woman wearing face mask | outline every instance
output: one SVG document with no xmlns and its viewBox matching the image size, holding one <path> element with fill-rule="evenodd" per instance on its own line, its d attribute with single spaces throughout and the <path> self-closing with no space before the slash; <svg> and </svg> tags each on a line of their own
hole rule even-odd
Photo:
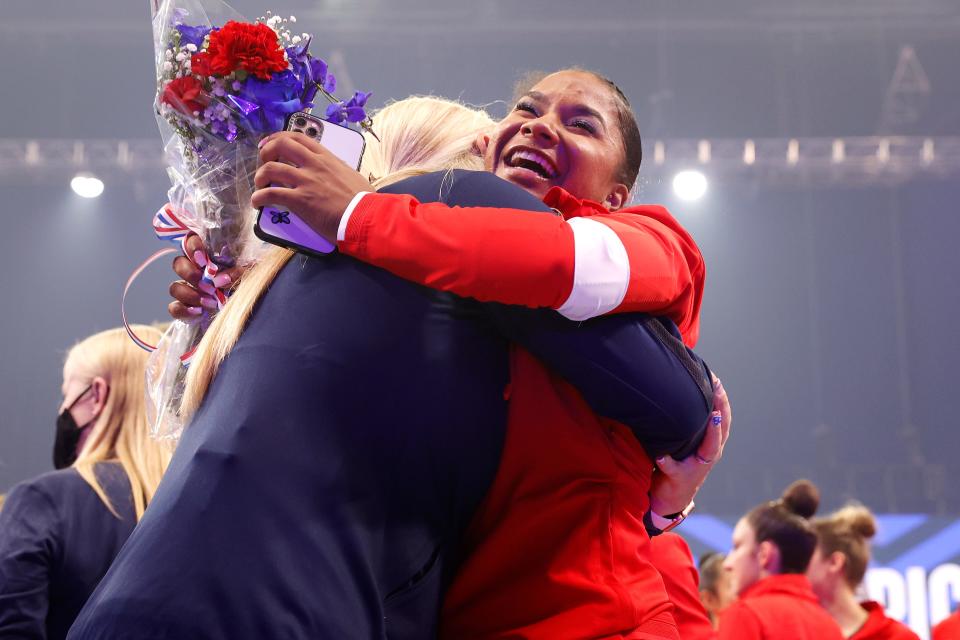
<svg viewBox="0 0 960 640">
<path fill-rule="evenodd" d="M 144 405 L 144 370 L 147 354 L 132 343 L 122 328 L 100 332 L 76 344 L 69 352 L 63 370 L 63 401 L 57 421 L 57 439 L 54 456 L 58 470 L 14 486 L 0 515 L 0 637 L 62 638 L 136 524 L 154 493 L 169 459 L 169 447 L 150 439 Z M 162 334 L 155 328 L 137 325 L 136 332 L 146 339 L 158 340 Z"/>
<path fill-rule="evenodd" d="M 845 637 L 854 640 L 919 640 L 918 636 L 902 623 L 886 616 L 882 606 L 876 602 L 860 602 L 855 592 L 863 580 L 870 558 L 869 540 L 876 534 L 877 526 L 873 514 L 863 505 L 849 505 L 823 518 L 816 519 L 813 524 L 819 540 L 807 571 L 807 575 L 822 605 L 838 623 Z"/>
<path fill-rule="evenodd" d="M 820 605 L 805 574 L 817 542 L 817 535 L 808 519 L 814 514 L 819 503 L 819 494 L 814 484 L 801 479 L 789 486 L 780 499 L 757 506 L 738 522 L 733 533 L 733 547 L 724 562 L 724 567 L 731 575 L 733 590 L 739 598 L 725 610 L 720 619 L 719 636 L 720 640 L 841 640 L 843 636 L 837 624 Z"/>
</svg>

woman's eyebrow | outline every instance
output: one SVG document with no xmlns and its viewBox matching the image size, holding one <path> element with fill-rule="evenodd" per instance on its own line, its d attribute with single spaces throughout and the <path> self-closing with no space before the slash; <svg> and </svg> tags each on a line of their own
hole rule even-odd
<svg viewBox="0 0 960 640">
<path fill-rule="evenodd" d="M 584 115 L 597 119 L 605 131 L 607 128 L 607 123 L 602 114 L 597 110 L 585 104 L 578 104 L 571 107 L 571 111 L 576 115 Z"/>
<path fill-rule="evenodd" d="M 542 102 L 547 102 L 547 97 L 543 93 L 536 91 L 531 90 L 525 93 L 522 97 L 530 98 L 537 102 L 544 103 Z"/>
</svg>

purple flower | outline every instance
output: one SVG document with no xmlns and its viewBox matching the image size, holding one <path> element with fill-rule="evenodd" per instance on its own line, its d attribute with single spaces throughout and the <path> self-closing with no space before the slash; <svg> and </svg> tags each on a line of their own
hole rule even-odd
<svg viewBox="0 0 960 640">
<path fill-rule="evenodd" d="M 204 39 L 211 30 L 210 27 L 201 25 L 193 27 L 182 24 L 177 24 L 176 27 L 181 35 L 180 45 L 184 46 L 188 44 L 193 44 L 200 48 Z"/>
<path fill-rule="evenodd" d="M 329 105 L 326 110 L 326 116 L 329 121 L 339 124 L 345 121 L 354 123 L 361 122 L 367 118 L 364 107 L 368 99 L 373 93 L 357 91 L 348 101 L 335 103 Z"/>
<path fill-rule="evenodd" d="M 306 39 L 299 44 L 286 49 L 293 73 L 301 80 L 304 86 L 304 92 L 302 99 L 305 103 L 312 102 L 318 90 L 317 84 L 329 93 L 333 93 L 336 88 L 336 80 L 333 74 L 328 72 L 328 66 L 324 60 L 310 56 L 306 51 L 310 41 Z"/>
<path fill-rule="evenodd" d="M 238 116 L 238 121 L 257 133 L 270 133 L 282 130 L 286 117 L 290 114 L 305 108 L 305 104 L 301 97 L 304 88 L 303 83 L 292 71 L 288 70 L 274 75 L 270 80 L 261 80 L 253 76 L 248 77 L 236 98 L 230 100 Z"/>
</svg>

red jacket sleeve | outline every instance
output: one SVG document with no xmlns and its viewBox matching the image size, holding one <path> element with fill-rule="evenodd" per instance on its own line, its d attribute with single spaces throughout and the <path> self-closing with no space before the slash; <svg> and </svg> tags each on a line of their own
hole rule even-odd
<svg viewBox="0 0 960 640">
<path fill-rule="evenodd" d="M 681 637 L 685 640 L 714 640 L 716 636 L 707 613 L 701 602 L 699 592 L 699 576 L 689 548 L 683 538 L 677 534 L 668 532 L 650 539 L 650 559 L 662 578 L 668 595 L 674 606 L 674 617 Z"/>
<path fill-rule="evenodd" d="M 574 239 L 572 231 L 562 218 L 538 212 L 507 209 L 452 207 L 439 203 L 421 203 L 409 195 L 371 193 L 360 200 L 353 212 L 338 248 L 341 252 L 385 269 L 398 276 L 430 287 L 483 301 L 537 307 L 558 308 L 569 295 L 573 280 Z"/>
<path fill-rule="evenodd" d="M 582 280 L 590 287 L 588 268 L 579 260 L 573 229 L 563 218 L 514 209 L 463 207 L 421 203 L 410 196 L 394 194 L 371 194 L 363 197 L 354 210 L 338 248 L 344 253 L 383 268 L 403 278 L 438 289 L 481 300 L 534 307 L 562 308 Z M 594 204 L 566 197 L 563 209 L 566 218 L 589 218 L 612 230 L 623 246 L 629 266 L 622 298 L 591 316 L 613 312 L 647 312 L 671 318 L 677 325 L 689 347 L 695 344 L 699 331 L 699 313 L 705 272 L 702 257 L 691 237 L 663 207 L 635 207 L 611 213 Z"/>
<path fill-rule="evenodd" d="M 613 212 L 596 213 L 592 219 L 609 226 L 623 243 L 629 259 L 630 278 L 623 301 L 613 312 L 645 312 L 668 317 L 676 323 L 688 346 L 694 347 L 698 339 L 700 310 L 705 280 L 705 266 L 700 250 L 692 238 L 664 207 L 653 205 L 644 205 Z"/>
</svg>

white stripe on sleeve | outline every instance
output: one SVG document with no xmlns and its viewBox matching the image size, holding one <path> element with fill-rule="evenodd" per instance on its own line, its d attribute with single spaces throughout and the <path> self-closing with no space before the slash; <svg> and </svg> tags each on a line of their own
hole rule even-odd
<svg viewBox="0 0 960 640">
<path fill-rule="evenodd" d="M 570 320 L 584 320 L 607 313 L 620 305 L 625 297 L 630 278 L 630 270 L 628 254 L 621 240 L 611 228 L 599 222 L 583 217 L 576 217 L 567 221 L 573 230 L 575 247 L 574 283 L 569 298 L 556 310 Z"/>
<path fill-rule="evenodd" d="M 337 242 L 343 241 L 345 237 L 346 228 L 354 210 L 362 198 L 370 192 L 366 191 L 361 191 L 356 194 L 346 208 L 342 216 L 338 227 L 337 236 Z"/>
</svg>

